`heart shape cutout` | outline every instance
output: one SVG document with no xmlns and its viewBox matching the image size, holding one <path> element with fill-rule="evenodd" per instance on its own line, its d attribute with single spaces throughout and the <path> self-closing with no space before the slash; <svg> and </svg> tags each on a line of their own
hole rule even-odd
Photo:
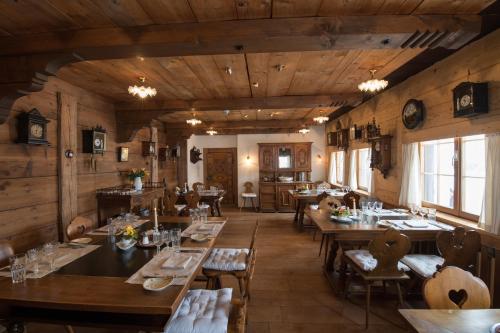
<svg viewBox="0 0 500 333">
<path fill-rule="evenodd" d="M 463 304 L 467 301 L 468 296 L 466 291 L 464 289 L 460 289 L 459 291 L 454 290 L 450 290 L 448 294 L 449 299 L 454 303 L 460 308 L 462 308 Z"/>
</svg>

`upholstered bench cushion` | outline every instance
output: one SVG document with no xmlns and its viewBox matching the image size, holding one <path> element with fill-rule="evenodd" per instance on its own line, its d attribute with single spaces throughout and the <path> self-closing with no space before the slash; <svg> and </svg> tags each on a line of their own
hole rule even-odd
<svg viewBox="0 0 500 333">
<path fill-rule="evenodd" d="M 345 255 L 349 258 L 364 271 L 370 271 L 374 270 L 377 264 L 377 260 L 372 256 L 368 250 L 349 250 L 345 251 Z M 399 270 L 409 271 L 410 270 L 407 266 L 400 262 L 399 261 L 398 266 Z"/>
<path fill-rule="evenodd" d="M 226 333 L 231 305 L 232 289 L 226 288 L 218 290 L 192 290 L 188 291 L 181 304 L 169 321 L 165 327 L 164 332 L 167 333 Z"/>
<path fill-rule="evenodd" d="M 211 251 L 209 256 L 203 265 L 203 268 L 208 269 L 227 271 L 246 270 L 246 260 L 249 253 L 249 249 L 242 249 L 220 248 L 215 248 L 211 250 Z"/>
<path fill-rule="evenodd" d="M 410 254 L 402 258 L 401 261 L 406 265 L 413 271 L 422 277 L 427 278 L 432 277 L 437 270 L 436 265 L 444 265 L 444 258 L 434 255 Z"/>
<path fill-rule="evenodd" d="M 242 193 L 242 195 L 241 193 L 242 197 L 251 198 L 256 198 L 257 196 L 257 194 L 255 193 Z"/>
</svg>

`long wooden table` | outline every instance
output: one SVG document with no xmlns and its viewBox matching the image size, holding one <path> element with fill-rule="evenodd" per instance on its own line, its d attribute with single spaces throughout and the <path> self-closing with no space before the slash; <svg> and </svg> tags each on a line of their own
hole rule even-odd
<svg viewBox="0 0 500 333">
<path fill-rule="evenodd" d="M 157 253 L 155 248 L 136 248 L 123 252 L 105 236 L 92 236 L 94 243 L 103 245 L 96 250 L 76 260 L 43 278 L 37 279 L 27 279 L 24 284 L 12 284 L 10 278 L 0 278 L 0 318 L 10 318 L 10 332 L 22 332 L 22 322 L 48 322 L 57 324 L 96 327 L 109 327 L 133 330 L 162 331 L 170 315 L 176 310 L 187 291 L 196 274 L 183 286 L 171 286 L 160 292 L 147 292 L 139 285 L 124 283 L 128 278 L 145 264 Z M 168 229 L 179 227 L 185 230 L 190 224 L 190 219 L 181 217 L 159 217 L 159 221 Z M 215 239 L 202 243 L 193 242 L 184 238 L 181 247 L 213 247 Z M 142 230 L 152 228 L 152 222 L 141 225 Z M 226 222 L 221 217 L 214 222 Z M 215 218 L 208 217 L 211 222 Z"/>
<path fill-rule="evenodd" d="M 450 333 L 450 332 L 459 333 L 489 333 L 492 325 L 500 322 L 500 309 L 448 310 L 412 309 L 402 309 L 398 311 L 417 332 Z"/>
<path fill-rule="evenodd" d="M 299 228 L 301 231 L 304 227 L 304 221 L 305 209 L 309 203 L 317 203 L 317 196 L 323 193 L 325 190 L 314 190 L 310 190 L 304 193 L 296 190 L 289 190 L 289 194 L 296 203 L 296 210 L 294 218 L 294 222 L 298 223 Z M 329 195 L 340 200 L 342 199 L 345 193 L 339 191 L 333 190 L 326 190 L 330 194 Z"/>
<path fill-rule="evenodd" d="M 338 223 L 331 220 L 330 216 L 330 212 L 322 209 L 308 211 L 308 216 L 312 219 L 313 223 L 317 226 L 321 233 L 327 236 L 327 243 L 326 248 L 331 243 L 329 250 L 325 251 L 325 255 L 324 272 L 333 287 L 336 287 L 334 281 L 334 265 L 337 254 L 340 247 L 340 242 L 355 242 L 372 240 L 375 236 L 385 231 L 387 228 L 379 226 L 373 223 L 362 223 L 358 222 L 350 223 Z M 412 242 L 417 241 L 431 241 L 435 240 L 437 233 L 444 230 L 438 227 L 431 227 L 427 229 L 411 228 L 398 230 L 409 237 Z"/>
</svg>

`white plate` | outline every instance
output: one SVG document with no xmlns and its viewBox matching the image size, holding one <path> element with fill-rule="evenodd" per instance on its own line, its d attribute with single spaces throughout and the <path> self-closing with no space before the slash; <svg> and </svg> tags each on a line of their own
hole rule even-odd
<svg viewBox="0 0 500 333">
<path fill-rule="evenodd" d="M 204 234 L 194 233 L 196 234 L 193 234 L 189 237 L 194 241 L 199 242 L 203 242 L 208 240 L 209 238 Z"/>
<path fill-rule="evenodd" d="M 352 222 L 352 219 L 348 217 L 341 217 L 332 215 L 331 217 L 334 221 L 335 220 L 339 222 L 343 222 L 345 223 L 348 222 L 346 223 Z"/>
<path fill-rule="evenodd" d="M 165 289 L 172 284 L 173 280 L 173 277 L 160 277 L 158 278 L 148 278 L 144 280 L 143 287 L 144 289 L 150 291 L 161 291 Z"/>
<path fill-rule="evenodd" d="M 87 244 L 91 242 L 92 242 L 92 238 L 84 237 L 86 238 L 79 238 L 71 240 L 70 244 L 71 243 L 82 244 Z"/>
<path fill-rule="evenodd" d="M 137 242 L 136 240 L 133 241 L 127 244 L 122 243 L 121 241 L 116 243 L 117 246 L 122 250 L 127 250 L 135 246 Z"/>
</svg>

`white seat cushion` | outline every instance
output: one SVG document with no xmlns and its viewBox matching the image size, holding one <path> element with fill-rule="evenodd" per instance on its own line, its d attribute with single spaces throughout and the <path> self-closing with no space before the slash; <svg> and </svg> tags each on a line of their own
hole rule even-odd
<svg viewBox="0 0 500 333">
<path fill-rule="evenodd" d="M 374 270 L 377 264 L 377 259 L 373 258 L 373 257 L 368 250 L 349 250 L 345 251 L 345 255 L 349 258 L 364 271 L 370 271 Z M 400 262 L 398 262 L 398 269 L 401 270 L 408 271 L 410 270 L 407 266 Z"/>
<path fill-rule="evenodd" d="M 256 198 L 257 196 L 257 194 L 255 193 L 242 193 L 242 195 L 241 193 L 242 197 L 251 198 Z"/>
<path fill-rule="evenodd" d="M 434 255 L 410 254 L 402 258 L 401 261 L 406 265 L 413 271 L 419 275 L 425 278 L 429 278 L 433 276 L 433 275 L 437 270 L 436 265 L 444 265 L 444 258 Z"/>
<path fill-rule="evenodd" d="M 169 320 L 164 330 L 165 333 L 226 333 L 231 305 L 232 289 L 227 288 L 218 290 L 189 290 L 178 309 Z"/>
<path fill-rule="evenodd" d="M 211 251 L 209 256 L 203 265 L 203 268 L 216 270 L 227 271 L 246 270 L 246 260 L 249 253 L 249 249 L 215 248 L 211 250 Z"/>
</svg>

